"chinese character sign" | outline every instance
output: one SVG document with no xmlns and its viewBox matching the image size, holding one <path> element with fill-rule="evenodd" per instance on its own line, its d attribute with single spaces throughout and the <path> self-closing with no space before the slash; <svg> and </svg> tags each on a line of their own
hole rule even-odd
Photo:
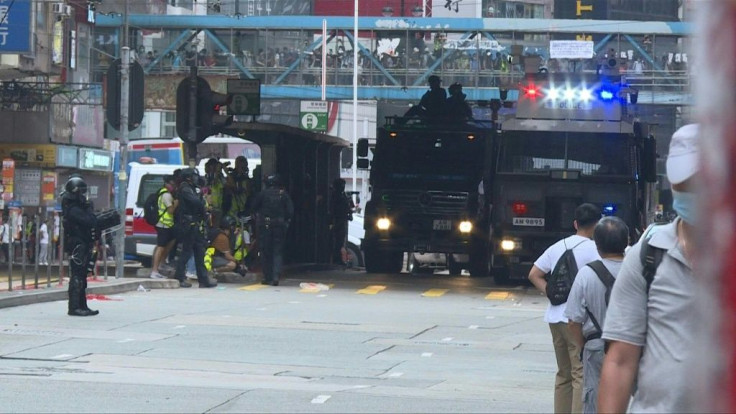
<svg viewBox="0 0 736 414">
<path fill-rule="evenodd" d="M 31 19 L 31 0 L 0 0 L 0 53 L 27 53 L 31 51 L 30 36 L 31 29 L 30 25 Z"/>
</svg>

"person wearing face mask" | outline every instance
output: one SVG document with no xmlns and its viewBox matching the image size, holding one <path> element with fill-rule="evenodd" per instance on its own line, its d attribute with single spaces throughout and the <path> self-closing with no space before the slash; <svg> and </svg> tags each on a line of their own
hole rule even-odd
<svg viewBox="0 0 736 414">
<path fill-rule="evenodd" d="M 626 255 L 613 287 L 602 336 L 608 346 L 601 373 L 598 404 L 598 412 L 686 412 L 686 395 L 691 379 L 686 369 L 693 354 L 693 338 L 698 321 L 696 315 L 696 280 L 692 270 L 697 212 L 697 179 L 699 168 L 699 128 L 696 123 L 681 127 L 673 134 L 666 166 L 668 179 L 672 185 L 673 207 L 679 216 L 671 223 L 658 226 L 651 236 L 645 235 Z M 653 267 L 648 253 L 649 249 L 659 250 L 660 254 Z"/>
</svg>

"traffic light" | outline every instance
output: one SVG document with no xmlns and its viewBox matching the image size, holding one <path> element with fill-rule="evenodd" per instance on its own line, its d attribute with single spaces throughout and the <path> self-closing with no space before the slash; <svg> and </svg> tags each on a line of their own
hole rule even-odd
<svg viewBox="0 0 736 414">
<path fill-rule="evenodd" d="M 233 120 L 233 116 L 224 115 L 220 115 L 221 111 L 224 111 L 226 106 L 231 103 L 232 96 L 208 90 L 199 96 L 198 118 L 205 137 L 221 133 L 228 126 L 232 124 Z"/>
<path fill-rule="evenodd" d="M 190 76 L 180 82 L 177 89 L 176 127 L 177 133 L 182 140 L 193 143 L 200 143 L 210 136 L 220 133 L 232 123 L 233 117 L 220 115 L 220 110 L 230 102 L 230 96 L 212 91 L 208 82 L 203 78 L 198 76 L 194 78 Z M 196 82 L 196 90 L 194 94 L 196 105 L 196 113 L 194 119 L 195 130 L 192 137 L 190 121 L 191 117 L 190 103 L 193 97 L 192 82 Z"/>
</svg>

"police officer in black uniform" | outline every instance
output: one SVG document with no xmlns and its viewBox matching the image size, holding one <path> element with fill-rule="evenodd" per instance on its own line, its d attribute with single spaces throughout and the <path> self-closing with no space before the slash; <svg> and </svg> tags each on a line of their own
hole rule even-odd
<svg viewBox="0 0 736 414">
<path fill-rule="evenodd" d="M 179 203 L 176 216 L 176 222 L 178 234 L 177 238 L 182 244 L 182 251 L 176 266 L 175 277 L 179 282 L 181 287 L 191 287 L 191 284 L 186 281 L 185 274 L 186 263 L 194 253 L 195 266 L 200 288 L 209 288 L 217 286 L 217 282 L 209 279 L 204 264 L 204 259 L 206 244 L 205 236 L 206 232 L 206 205 L 201 188 L 197 185 L 200 178 L 196 169 L 192 168 L 186 168 L 181 171 L 182 182 L 177 192 Z"/>
<path fill-rule="evenodd" d="M 71 271 L 68 292 L 68 316 L 93 316 L 100 313 L 96 310 L 92 310 L 87 307 L 86 297 L 87 277 L 91 270 L 89 264 L 95 261 L 93 250 L 95 244 L 98 240 L 99 234 L 97 227 L 97 219 L 94 213 L 92 203 L 86 199 L 87 185 L 80 175 L 73 174 L 65 184 L 65 190 L 62 194 L 62 215 L 66 241 L 65 250 L 69 254 Z"/>
<path fill-rule="evenodd" d="M 287 192 L 283 189 L 278 175 L 269 175 L 265 181 L 266 189 L 259 193 L 253 201 L 252 210 L 256 217 L 258 242 L 260 250 L 264 278 L 261 283 L 275 286 L 279 285 L 279 277 L 283 260 L 283 248 L 288 228 L 294 213 L 293 203 Z"/>
</svg>

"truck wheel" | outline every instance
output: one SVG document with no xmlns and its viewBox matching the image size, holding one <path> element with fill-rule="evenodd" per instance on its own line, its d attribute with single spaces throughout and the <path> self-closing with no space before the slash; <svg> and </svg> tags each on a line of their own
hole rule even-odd
<svg viewBox="0 0 736 414">
<path fill-rule="evenodd" d="M 362 267 L 364 266 L 362 254 L 359 248 L 351 243 L 346 243 L 346 249 L 348 253 L 349 258 L 348 259 L 348 267 L 351 268 Z"/>
<path fill-rule="evenodd" d="M 492 274 L 494 281 L 496 285 L 505 285 L 509 283 L 509 269 L 506 267 L 494 267 L 492 270 Z"/>
<path fill-rule="evenodd" d="M 461 275 L 462 271 L 462 264 L 458 262 L 454 259 L 452 254 L 448 254 L 448 265 L 449 275 L 453 276 L 457 276 Z"/>
<path fill-rule="evenodd" d="M 364 249 L 364 257 L 366 272 L 369 273 L 379 273 L 383 272 L 383 267 L 384 257 L 375 250 L 370 248 Z"/>
<path fill-rule="evenodd" d="M 404 262 L 404 252 L 387 252 L 384 258 L 384 272 L 389 273 L 400 273 L 402 269 Z"/>
</svg>

